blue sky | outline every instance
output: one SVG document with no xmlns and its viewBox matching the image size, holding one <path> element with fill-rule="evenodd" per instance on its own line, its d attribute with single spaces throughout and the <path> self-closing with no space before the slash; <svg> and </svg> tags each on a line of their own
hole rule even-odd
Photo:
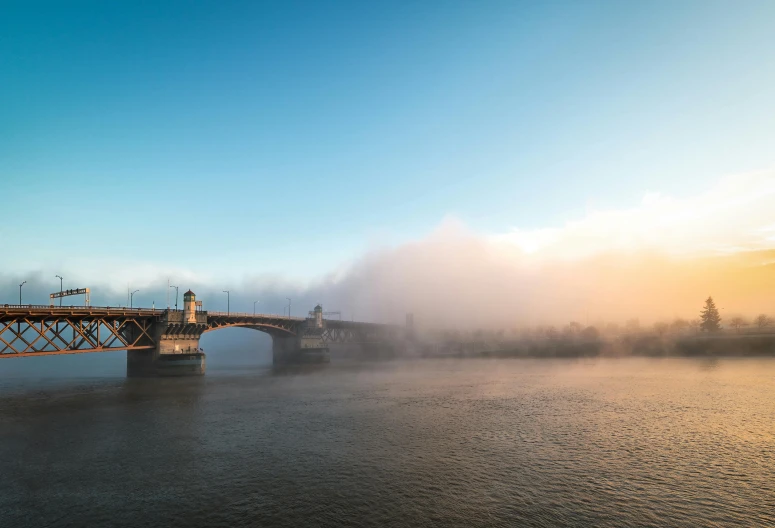
<svg viewBox="0 0 775 528">
<path fill-rule="evenodd" d="M 0 268 L 12 273 L 63 269 L 72 274 L 107 275 L 116 262 L 142 263 L 224 277 L 266 273 L 307 279 L 357 257 L 373 245 L 396 244 L 423 237 L 451 214 L 478 234 L 557 226 L 593 208 L 630 207 L 651 190 L 682 197 L 695 195 L 723 175 L 772 167 L 775 131 L 775 3 L 695 1 L 632 2 L 68 2 L 5 2 L 0 20 L 0 178 L 2 205 Z M 87 272 L 79 267 L 85 258 L 95 264 Z"/>
</svg>

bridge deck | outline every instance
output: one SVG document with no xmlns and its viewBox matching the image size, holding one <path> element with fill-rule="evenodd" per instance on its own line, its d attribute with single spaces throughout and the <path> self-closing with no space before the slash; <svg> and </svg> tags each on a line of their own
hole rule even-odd
<svg viewBox="0 0 775 528">
<path fill-rule="evenodd" d="M 270 319 L 275 320 L 282 319 L 300 322 L 306 321 L 306 318 L 296 317 L 290 317 L 282 315 L 272 314 L 253 313 L 233 312 L 205 311 L 203 313 L 209 316 L 218 317 L 250 318 L 255 318 L 256 320 L 265 319 Z"/>
<path fill-rule="evenodd" d="M 171 335 L 196 339 L 204 332 L 226 327 L 241 326 L 266 332 L 274 336 L 289 337 L 299 336 L 310 328 L 307 318 L 254 313 L 203 311 L 197 312 L 197 323 L 189 325 L 183 319 L 183 311 L 151 308 L 80 306 L 24 305 L 2 304 L 0 308 L 0 358 L 124 350 L 155 349 L 159 340 L 156 325 L 161 324 L 172 330 Z M 334 320 L 326 320 L 320 336 L 324 343 L 338 343 L 353 342 L 366 343 L 395 338 L 402 331 L 400 326 L 374 323 Z"/>
<path fill-rule="evenodd" d="M 153 324 L 162 318 L 165 311 L 157 309 L 81 306 L 12 305 L 4 304 L 0 306 L 0 358 L 124 350 L 146 350 L 155 348 L 156 344 L 151 331 Z"/>
<path fill-rule="evenodd" d="M 162 314 L 167 311 L 165 309 L 143 308 L 111 307 L 83 306 L 62 306 L 36 305 L 24 305 L 2 304 L 0 307 L 0 314 L 11 313 L 20 313 L 24 314 L 37 313 L 54 313 L 59 314 L 71 312 L 75 312 L 82 313 L 86 312 L 93 313 L 123 313 L 135 315 L 145 315 Z"/>
</svg>

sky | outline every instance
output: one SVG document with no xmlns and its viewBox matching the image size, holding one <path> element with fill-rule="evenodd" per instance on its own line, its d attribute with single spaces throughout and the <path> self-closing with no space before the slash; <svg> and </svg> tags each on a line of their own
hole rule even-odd
<svg viewBox="0 0 775 528">
<path fill-rule="evenodd" d="M 649 269 L 620 264 L 620 284 L 632 285 L 643 273 L 724 268 L 734 254 L 749 252 L 734 277 L 748 276 L 748 266 L 769 264 L 775 221 L 769 206 L 775 186 L 775 3 L 769 1 L 513 2 L 3 2 L 0 37 L 0 301 L 15 302 L 19 281 L 29 280 L 30 302 L 44 302 L 64 274 L 68 287 L 91 286 L 103 303 L 123 303 L 127 288 L 142 289 L 135 300 L 142 305 L 166 303 L 166 280 L 207 292 L 210 305 L 223 309 L 222 290 L 232 289 L 237 306 L 249 312 L 256 297 L 264 297 L 267 311 L 280 311 L 287 295 L 373 320 L 415 310 L 430 319 L 449 295 L 489 318 L 486 294 L 514 293 L 491 306 L 495 313 L 535 318 L 561 303 L 576 304 L 561 315 L 576 318 L 607 286 L 585 278 L 598 258 L 622 264 L 640 251 L 654 256 Z M 555 298 L 543 311 L 524 312 L 526 290 L 518 286 L 537 274 L 546 288 L 563 283 L 560 296 L 530 293 L 533 305 Z M 736 310 L 767 309 L 759 283 L 748 294 L 732 289 Z M 696 287 L 670 313 L 687 310 L 691 299 L 712 289 L 722 275 L 695 274 Z M 614 300 L 593 312 L 617 312 Z M 484 286 L 476 276 L 499 278 Z M 600 284 L 595 292 L 578 284 Z"/>
</svg>

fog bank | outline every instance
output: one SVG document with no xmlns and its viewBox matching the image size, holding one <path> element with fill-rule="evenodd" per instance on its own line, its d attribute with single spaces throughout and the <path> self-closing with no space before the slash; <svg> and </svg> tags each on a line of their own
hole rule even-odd
<svg viewBox="0 0 775 528">
<path fill-rule="evenodd" d="M 427 237 L 393 247 L 382 247 L 354 259 L 348 266 L 300 285 L 287 280 L 275 270 L 252 271 L 248 262 L 241 280 L 212 279 L 212 275 L 184 269 L 169 278 L 183 291 L 193 289 L 208 310 L 227 310 L 227 295 L 221 290 L 230 290 L 230 311 L 252 312 L 255 300 L 257 312 L 284 314 L 291 298 L 291 315 L 304 315 L 318 302 L 327 310 L 341 311 L 344 319 L 402 323 L 406 313 L 413 313 L 418 324 L 429 327 L 478 328 L 509 328 L 547 324 L 620 322 L 637 317 L 643 324 L 679 317 L 695 319 L 710 294 L 725 315 L 775 314 L 775 213 L 770 205 L 775 197 L 775 170 L 722 178 L 715 185 L 690 197 L 674 198 L 648 192 L 641 203 L 629 209 L 592 211 L 562 226 L 494 234 L 478 233 L 450 216 Z M 71 269 L 64 288 L 90 286 L 94 305 L 127 305 L 126 287 L 141 290 L 134 298 L 134 305 L 165 307 L 167 302 L 167 277 L 156 271 L 142 275 L 144 280 L 102 282 L 99 276 L 82 277 L 77 269 Z M 45 267 L 23 276 L 0 273 L 0 303 L 18 303 L 18 284 L 25 279 L 24 303 L 48 304 L 48 293 L 59 289 L 54 274 L 63 272 Z"/>
</svg>

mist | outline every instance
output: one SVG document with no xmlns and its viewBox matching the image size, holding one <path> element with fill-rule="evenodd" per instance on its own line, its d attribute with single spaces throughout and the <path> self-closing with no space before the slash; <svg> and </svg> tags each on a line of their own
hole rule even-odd
<svg viewBox="0 0 775 528">
<path fill-rule="evenodd" d="M 775 170 L 723 177 L 716 184 L 690 197 L 676 198 L 646 192 L 641 203 L 628 209 L 593 210 L 560 226 L 491 234 L 478 232 L 453 216 L 444 219 L 428 236 L 402 244 L 379 247 L 352 260 L 349 264 L 301 284 L 292 282 L 275 270 L 249 270 L 238 281 L 186 268 L 166 274 L 154 268 L 139 267 L 131 280 L 120 280 L 112 267 L 103 282 L 97 273 L 86 277 L 71 267 L 64 288 L 91 287 L 93 305 L 125 306 L 128 301 L 126 288 L 139 291 L 133 298 L 133 305 L 162 308 L 175 303 L 175 290 L 166 288 L 168 279 L 179 288 L 179 303 L 185 290 L 192 289 L 207 310 L 227 311 L 227 296 L 222 290 L 230 290 L 228 309 L 234 312 L 252 312 L 254 308 L 258 313 L 288 314 L 289 299 L 292 316 L 305 316 L 317 303 L 349 320 L 403 324 L 407 313 L 414 314 L 417 325 L 431 328 L 482 329 L 511 328 L 550 324 L 620 322 L 637 317 L 643 324 L 676 318 L 696 318 L 706 297 L 712 294 L 724 316 L 775 313 L 775 219 L 770 205 L 775 193 Z M 0 303 L 18 303 L 18 286 L 24 279 L 23 303 L 48 304 L 48 294 L 60 288 L 54 271 L 43 267 L 26 274 L 0 274 Z M 64 303 L 81 304 L 80 298 L 66 298 Z"/>
<path fill-rule="evenodd" d="M 493 328 L 565 323 L 574 320 L 590 324 L 599 320 L 621 322 L 634 317 L 645 323 L 677 317 L 695 318 L 707 296 L 712 294 L 725 313 L 755 314 L 772 312 L 775 281 L 775 250 L 764 250 L 717 256 L 678 257 L 652 252 L 600 255 L 572 261 L 538 262 L 528 256 L 503 249 L 502 244 L 478 237 L 456 224 L 446 224 L 425 240 L 364 255 L 341 275 L 325 277 L 306 289 L 248 279 L 230 287 L 230 311 L 251 313 L 255 299 L 257 313 L 285 313 L 291 297 L 291 315 L 304 316 L 319 301 L 326 310 L 341 311 L 344 318 L 366 321 L 402 323 L 407 313 L 413 313 L 418 324 L 432 327 Z M 56 283 L 40 272 L 18 277 L 1 277 L 2 303 L 18 303 L 18 284 L 24 280 L 23 303 L 48 304 L 48 294 L 59 289 Z M 167 300 L 166 279 L 158 277 L 134 295 L 134 306 L 165 308 Z M 227 311 L 227 295 L 208 284 L 180 284 L 180 303 L 185 289 L 192 288 L 207 310 Z M 103 283 L 78 283 L 92 288 L 92 305 L 126 306 L 126 292 L 116 291 Z M 64 298 L 64 304 L 82 304 L 80 297 Z M 175 289 L 170 290 L 170 304 L 174 306 Z"/>
</svg>

